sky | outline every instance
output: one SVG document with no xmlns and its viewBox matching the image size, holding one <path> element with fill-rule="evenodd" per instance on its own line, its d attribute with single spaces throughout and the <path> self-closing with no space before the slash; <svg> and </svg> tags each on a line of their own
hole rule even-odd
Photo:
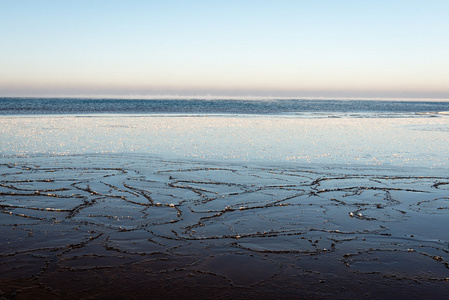
<svg viewBox="0 0 449 300">
<path fill-rule="evenodd" d="M 352 0 L 276 1 L 252 0 L 224 1 L 202 0 L 125 1 L 111 0 L 0 0 L 0 96 L 100 96 L 141 97 L 161 95 L 196 96 L 237 96 L 357 98 L 449 98 L 449 0 L 378 0 L 374 1 Z"/>
</svg>

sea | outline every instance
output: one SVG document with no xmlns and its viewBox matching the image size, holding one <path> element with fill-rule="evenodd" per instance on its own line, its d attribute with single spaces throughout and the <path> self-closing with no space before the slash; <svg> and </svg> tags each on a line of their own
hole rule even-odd
<svg viewBox="0 0 449 300">
<path fill-rule="evenodd" d="M 0 98 L 0 115 L 30 115 L 53 114 L 243 114 L 276 115 L 292 115 L 330 113 L 361 113 L 365 115 L 369 113 L 409 114 L 443 112 L 449 111 L 449 101 L 413 101 L 373 100 L 326 100 L 296 99 L 271 99 L 253 100 L 215 99 L 211 100 L 203 99 L 84 99 L 62 98 Z"/>
</svg>

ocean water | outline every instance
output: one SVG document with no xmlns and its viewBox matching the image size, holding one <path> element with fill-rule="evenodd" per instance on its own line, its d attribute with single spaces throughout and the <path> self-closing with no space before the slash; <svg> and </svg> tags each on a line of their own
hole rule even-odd
<svg viewBox="0 0 449 300">
<path fill-rule="evenodd" d="M 5 115 L 68 114 L 229 114 L 298 115 L 310 113 L 371 113 L 410 114 L 434 112 L 449 112 L 449 102 L 389 101 L 354 100 L 314 100 L 292 99 L 250 100 L 231 100 L 221 99 L 213 100 L 191 99 L 167 99 L 137 100 L 115 99 L 72 99 L 62 98 L 58 99 L 50 98 L 0 98 L 0 114 Z"/>
</svg>

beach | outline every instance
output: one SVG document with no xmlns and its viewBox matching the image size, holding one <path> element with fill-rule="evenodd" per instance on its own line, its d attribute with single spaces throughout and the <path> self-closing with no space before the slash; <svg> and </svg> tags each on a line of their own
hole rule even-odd
<svg viewBox="0 0 449 300">
<path fill-rule="evenodd" d="M 321 113 L 290 115 L 197 114 L 111 115 L 10 115 L 0 117 L 0 152 L 0 296 L 6 298 L 95 299 L 151 296 L 155 298 L 308 298 L 319 299 L 376 298 L 439 299 L 449 297 L 449 235 L 446 228 L 449 211 L 449 118 L 447 114 L 434 112 L 426 114 Z"/>
<path fill-rule="evenodd" d="M 0 300 L 58 299 L 258 299 L 449 299 L 449 0 L 412 1 L 90 1 L 1 1 L 0 94 Z"/>
</svg>

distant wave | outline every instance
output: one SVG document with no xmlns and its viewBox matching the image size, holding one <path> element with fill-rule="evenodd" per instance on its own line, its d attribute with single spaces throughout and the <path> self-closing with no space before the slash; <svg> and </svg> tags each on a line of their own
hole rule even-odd
<svg viewBox="0 0 449 300">
<path fill-rule="evenodd" d="M 402 114 L 415 115 L 429 114 L 434 115 L 449 115 L 449 102 L 439 101 L 407 101 L 363 100 L 317 100 L 295 99 L 262 99 L 256 100 L 216 99 L 105 99 L 42 98 L 0 98 L 0 115 L 29 115 L 52 114 L 248 114 L 305 116 L 312 114 L 316 117 L 337 117 L 342 114 L 351 117 L 358 116 L 350 114 L 360 114 L 358 117 L 366 117 L 370 114 L 375 113 L 384 117 L 398 117 Z"/>
</svg>

